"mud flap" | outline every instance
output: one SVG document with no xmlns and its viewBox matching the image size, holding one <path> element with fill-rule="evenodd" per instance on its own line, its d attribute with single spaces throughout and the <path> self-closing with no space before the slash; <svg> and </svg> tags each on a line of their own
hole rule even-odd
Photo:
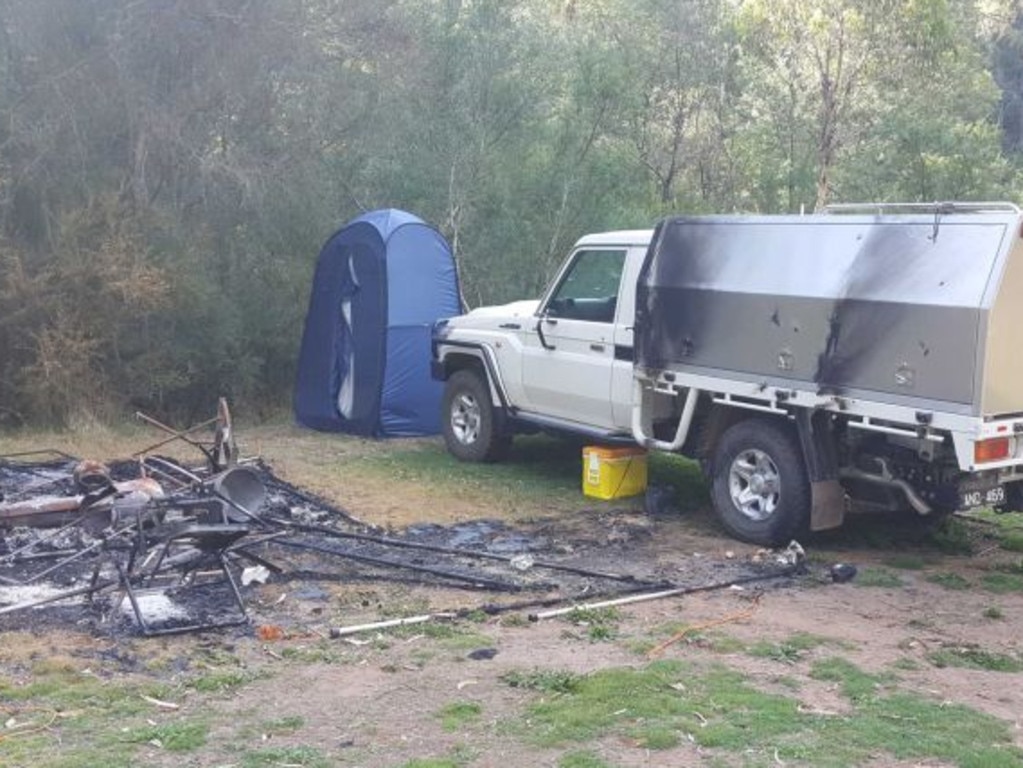
<svg viewBox="0 0 1023 768">
<path fill-rule="evenodd" d="M 830 414 L 820 411 L 812 412 L 806 409 L 799 409 L 795 416 L 811 489 L 810 530 L 815 531 L 832 529 L 843 525 L 845 511 L 845 493 L 838 480 L 838 468 Z"/>
<path fill-rule="evenodd" d="M 845 499 L 845 492 L 837 479 L 823 481 L 811 482 L 812 504 L 810 522 L 810 530 L 815 531 L 827 530 L 839 527 L 843 524 L 846 504 Z"/>
</svg>

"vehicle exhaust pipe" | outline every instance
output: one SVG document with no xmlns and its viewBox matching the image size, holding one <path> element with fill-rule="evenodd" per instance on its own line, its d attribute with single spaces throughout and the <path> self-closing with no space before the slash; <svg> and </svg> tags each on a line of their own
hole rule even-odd
<svg viewBox="0 0 1023 768">
<path fill-rule="evenodd" d="M 933 509 L 916 491 L 907 481 L 893 476 L 888 468 L 887 464 L 883 459 L 877 458 L 881 468 L 881 474 L 874 474 L 859 469 L 849 468 L 840 470 L 840 476 L 845 479 L 857 480 L 877 484 L 895 490 L 901 491 L 912 508 L 923 517 L 933 513 Z"/>
</svg>

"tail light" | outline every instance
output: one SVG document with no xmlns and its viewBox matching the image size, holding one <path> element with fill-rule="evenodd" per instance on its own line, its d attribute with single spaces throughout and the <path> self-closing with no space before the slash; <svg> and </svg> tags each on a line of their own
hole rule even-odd
<svg viewBox="0 0 1023 768">
<path fill-rule="evenodd" d="M 974 444 L 974 464 L 990 463 L 1006 459 L 1010 457 L 1010 441 L 1008 437 L 1001 437 L 979 441 Z"/>
</svg>

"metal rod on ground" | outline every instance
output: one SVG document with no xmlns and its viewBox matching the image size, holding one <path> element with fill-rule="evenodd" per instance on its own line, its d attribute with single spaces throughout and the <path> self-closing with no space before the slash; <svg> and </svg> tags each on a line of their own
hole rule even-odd
<svg viewBox="0 0 1023 768">
<path fill-rule="evenodd" d="M 570 596 L 565 595 L 555 597 L 525 600 L 502 604 L 488 603 L 480 606 L 476 609 L 467 609 L 464 613 L 470 613 L 474 610 L 478 610 L 488 615 L 494 615 L 531 608 L 544 607 L 562 604 L 569 600 L 582 599 L 583 595 Z M 613 597 L 632 594 L 648 589 L 650 585 L 644 583 L 621 588 L 596 591 L 584 596 L 590 599 L 594 598 Z M 666 590 L 674 587 L 669 581 L 659 585 Z"/>
<path fill-rule="evenodd" d="M 246 538 L 244 543 L 233 545 L 227 549 L 228 552 L 234 551 L 241 548 L 250 548 L 272 542 L 282 537 L 290 535 L 289 531 L 280 530 L 270 533 Z"/>
<path fill-rule="evenodd" d="M 519 591 L 523 588 L 517 584 L 450 572 L 434 568 L 380 558 L 340 551 L 306 542 L 298 542 L 281 540 L 274 543 L 279 545 L 319 552 L 372 565 L 403 569 L 427 574 L 445 579 L 462 581 L 476 587 L 511 592 Z"/>
<path fill-rule="evenodd" d="M 323 534 L 335 537 L 376 543 L 404 548 L 470 557 L 510 563 L 514 560 L 514 556 L 481 551 L 411 542 L 391 537 L 340 531 L 329 527 L 305 524 L 282 520 L 278 517 L 272 517 L 272 521 L 300 531 Z M 644 583 L 633 575 L 604 572 L 544 561 L 537 560 L 532 563 L 531 568 L 560 571 L 588 577 L 639 583 Z M 657 586 L 653 583 L 646 582 L 647 586 Z"/>
<path fill-rule="evenodd" d="M 69 556 L 75 554 L 78 550 L 61 550 L 20 555 L 14 559 L 14 562 L 23 562 L 35 560 L 51 559 Z"/>
<path fill-rule="evenodd" d="M 172 482 L 180 488 L 185 489 L 189 488 L 191 484 L 173 476 L 168 473 L 158 469 L 150 464 L 144 459 L 140 459 L 141 472 L 145 475 L 160 475 L 164 480 Z"/>
<path fill-rule="evenodd" d="M 191 427 L 183 431 L 176 430 L 141 412 L 136 412 L 136 417 L 161 430 L 172 436 L 164 440 L 135 453 L 134 456 L 140 456 L 162 446 L 179 439 L 205 452 L 205 446 L 187 436 L 192 433 L 217 423 L 219 416 Z"/>
<path fill-rule="evenodd" d="M 587 603 L 560 609 L 528 615 L 528 620 L 533 621 L 565 615 L 578 611 L 594 610 L 609 607 L 613 607 L 635 603 L 722 589 L 758 581 L 763 581 L 792 575 L 796 569 L 791 568 L 779 573 L 742 577 L 725 582 L 687 587 L 683 587 L 593 603 Z"/>
<path fill-rule="evenodd" d="M 159 457 L 141 457 L 140 462 L 147 470 L 154 471 L 183 486 L 187 487 L 187 483 L 167 473 L 157 469 L 150 464 L 157 462 L 188 477 L 191 482 L 198 483 L 202 483 L 203 479 L 186 468 L 174 462 L 168 461 Z"/>
<path fill-rule="evenodd" d="M 18 611 L 32 608 L 69 598 L 92 593 L 93 594 L 117 583 L 110 580 L 91 585 L 33 601 L 29 601 L 0 608 L 0 615 L 11 613 Z"/>
<path fill-rule="evenodd" d="M 595 608 L 653 599 L 677 594 L 688 593 L 727 587 L 738 583 L 780 577 L 790 573 L 786 572 L 769 576 L 763 575 L 735 580 L 722 584 L 707 585 L 700 587 L 679 588 L 596 603 L 592 603 L 552 612 L 530 615 L 530 620 L 551 617 L 589 608 Z M 430 614 L 341 628 L 332 628 L 329 635 L 334 638 L 366 631 L 423 623 L 437 619 L 447 619 L 456 618 L 472 611 L 463 610 L 456 613 L 448 613 Z M 565 598 L 551 598 L 537 601 L 520 602 L 504 606 L 487 604 L 479 609 L 490 615 L 500 612 L 515 610 L 536 605 L 552 604 L 563 602 Z"/>
<path fill-rule="evenodd" d="M 330 629 L 330 637 L 335 638 L 358 633 L 394 627 L 413 625 L 439 619 L 448 619 L 455 618 L 455 614 L 449 613 L 437 613 L 384 621 L 374 623 Z"/>
</svg>

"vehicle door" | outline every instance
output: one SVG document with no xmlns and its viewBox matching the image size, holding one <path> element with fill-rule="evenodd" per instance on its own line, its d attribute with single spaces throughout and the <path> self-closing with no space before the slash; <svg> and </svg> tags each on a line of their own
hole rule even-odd
<svg viewBox="0 0 1023 768">
<path fill-rule="evenodd" d="M 612 428 L 611 379 L 614 356 L 614 322 L 626 253 L 624 248 L 585 247 L 575 253 L 539 309 L 534 333 L 527 335 L 522 374 L 527 409 L 536 413 L 602 428 Z"/>
<path fill-rule="evenodd" d="M 612 384 L 611 395 L 614 426 L 620 430 L 631 431 L 634 370 L 634 336 L 636 285 L 646 251 L 646 246 L 633 246 L 629 250 L 626 262 L 614 326 L 614 358 L 612 362 Z"/>
</svg>

